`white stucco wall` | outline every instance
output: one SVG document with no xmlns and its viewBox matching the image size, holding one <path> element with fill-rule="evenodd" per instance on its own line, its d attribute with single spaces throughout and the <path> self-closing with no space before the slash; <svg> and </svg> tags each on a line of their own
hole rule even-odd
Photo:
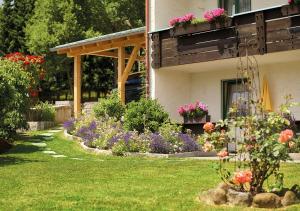
<svg viewBox="0 0 300 211">
<path fill-rule="evenodd" d="M 251 7 L 252 5 L 252 10 L 257 10 L 259 9 L 271 7 L 278 6 L 282 5 L 287 4 L 287 0 L 252 0 L 251 5 L 252 3 Z"/>
<path fill-rule="evenodd" d="M 212 117 L 212 121 L 216 121 L 222 118 L 221 91 L 221 81 L 228 79 L 235 79 L 237 71 L 236 69 L 237 59 L 226 60 L 211 62 L 206 64 L 202 63 L 197 64 L 172 67 L 156 70 L 155 75 L 155 92 L 153 97 L 158 99 L 159 101 L 171 115 L 172 120 L 181 122 L 182 118 L 178 115 L 177 110 L 179 106 L 200 100 L 208 105 L 210 114 Z M 263 56 L 258 56 L 261 79 L 266 75 L 269 85 L 271 98 L 274 109 L 278 109 L 280 105 L 284 102 L 284 96 L 290 94 L 294 97 L 294 101 L 300 102 L 300 61 L 296 61 L 297 55 L 300 55 L 300 50 L 294 51 L 267 55 Z M 300 120 L 300 107 L 294 107 L 293 112 L 297 120 Z"/>
</svg>

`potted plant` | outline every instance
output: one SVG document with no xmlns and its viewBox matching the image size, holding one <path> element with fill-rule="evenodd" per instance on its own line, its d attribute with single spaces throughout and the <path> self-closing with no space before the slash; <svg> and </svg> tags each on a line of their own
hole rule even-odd
<svg viewBox="0 0 300 211">
<path fill-rule="evenodd" d="M 174 28 L 170 29 L 171 36 L 178 36 L 186 34 L 189 34 L 202 31 L 206 31 L 218 29 L 231 26 L 232 24 L 232 19 L 228 17 L 224 9 L 222 8 L 218 8 L 213 10 L 209 10 L 204 13 L 204 18 L 196 18 L 194 15 L 190 14 L 181 17 L 177 17 L 170 20 L 170 26 Z"/>
<path fill-rule="evenodd" d="M 283 6 L 282 9 L 282 14 L 285 16 L 298 14 L 300 11 L 300 6 L 299 8 L 300 2 L 300 0 L 288 0 L 288 5 Z"/>
<path fill-rule="evenodd" d="M 194 123 L 204 123 L 208 121 L 209 121 L 208 110 L 207 105 L 204 104 L 204 103 L 197 101 L 196 103 L 192 103 L 188 105 L 180 106 L 178 110 L 178 113 L 183 117 L 184 121 L 185 124 Z"/>
</svg>

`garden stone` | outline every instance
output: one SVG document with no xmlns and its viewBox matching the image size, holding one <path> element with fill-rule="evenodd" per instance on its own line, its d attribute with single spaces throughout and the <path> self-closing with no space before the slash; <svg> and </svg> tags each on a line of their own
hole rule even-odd
<svg viewBox="0 0 300 211">
<path fill-rule="evenodd" d="M 68 156 L 62 155 L 51 155 L 52 157 L 57 158 L 66 158 Z"/>
<path fill-rule="evenodd" d="M 296 195 L 293 191 L 287 191 L 284 196 L 281 202 L 282 202 L 282 205 L 285 206 L 293 205 L 294 204 L 299 203 L 299 201 Z"/>
<path fill-rule="evenodd" d="M 40 134 L 40 136 L 50 137 L 53 136 L 53 133 L 42 133 L 44 134 Z"/>
<path fill-rule="evenodd" d="M 56 154 L 56 152 L 52 151 L 43 151 L 44 154 Z"/>
<path fill-rule="evenodd" d="M 227 194 L 227 198 L 229 205 L 238 206 L 242 206 L 247 207 L 251 205 L 252 198 L 250 193 L 246 192 L 239 192 L 235 190 L 231 189 L 229 189 Z"/>
<path fill-rule="evenodd" d="M 217 188 L 222 189 L 227 193 L 228 191 L 231 187 L 230 185 L 224 182 L 223 182 L 219 184 Z"/>
<path fill-rule="evenodd" d="M 252 205 L 253 207 L 262 208 L 278 208 L 282 206 L 281 201 L 279 196 L 273 193 L 261 193 L 254 196 Z"/>
<path fill-rule="evenodd" d="M 42 147 L 46 147 L 48 145 L 45 143 L 32 143 L 33 146 Z"/>
<path fill-rule="evenodd" d="M 214 204 L 219 205 L 228 203 L 227 202 L 226 191 L 224 189 L 218 188 L 213 191 L 212 199 L 214 203 Z"/>
</svg>

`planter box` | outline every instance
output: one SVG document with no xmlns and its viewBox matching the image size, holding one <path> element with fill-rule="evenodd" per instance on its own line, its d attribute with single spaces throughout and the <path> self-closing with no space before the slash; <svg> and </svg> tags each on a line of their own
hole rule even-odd
<svg viewBox="0 0 300 211">
<path fill-rule="evenodd" d="M 55 126 L 55 122 L 51 121 L 34 121 L 36 122 L 30 121 L 32 122 L 27 122 L 29 126 L 29 130 L 31 131 L 35 131 L 44 130 L 51 128 Z"/>
<path fill-rule="evenodd" d="M 206 22 L 193 25 L 192 24 L 185 27 L 181 26 L 175 27 L 174 28 L 170 30 L 171 37 L 174 37 L 189 34 L 195 33 L 209 31 L 233 26 L 232 25 L 232 18 L 227 18 L 225 22 L 221 23 L 210 23 Z"/>
<path fill-rule="evenodd" d="M 283 16 L 288 16 L 298 14 L 300 13 L 300 5 L 286 5 L 282 7 L 281 11 Z"/>
<path fill-rule="evenodd" d="M 184 124 L 204 124 L 208 122 L 210 122 L 210 115 L 207 115 L 202 118 L 191 119 L 191 118 L 184 117 Z"/>
</svg>

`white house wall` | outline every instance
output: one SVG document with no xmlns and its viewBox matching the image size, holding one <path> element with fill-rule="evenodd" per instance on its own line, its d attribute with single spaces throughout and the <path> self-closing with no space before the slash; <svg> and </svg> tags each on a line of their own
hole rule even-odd
<svg viewBox="0 0 300 211">
<path fill-rule="evenodd" d="M 236 69 L 237 59 L 232 59 L 228 60 L 222 60 L 206 63 L 202 63 L 164 68 L 155 71 L 155 78 L 156 82 L 154 98 L 157 98 L 169 113 L 173 121 L 181 122 L 182 118 L 177 114 L 177 108 L 182 105 L 194 102 L 199 100 L 207 104 L 213 121 L 216 121 L 222 118 L 221 91 L 221 81 L 228 79 L 235 79 L 237 71 Z M 280 105 L 284 102 L 284 96 L 291 94 L 296 102 L 300 102 L 300 61 L 296 61 L 297 55 L 300 55 L 300 51 L 290 51 L 292 52 L 287 52 L 258 56 L 261 79 L 266 76 L 269 84 L 272 103 L 274 108 L 278 109 Z M 293 112 L 297 120 L 300 120 L 300 107 L 294 107 Z"/>
<path fill-rule="evenodd" d="M 287 0 L 252 0 L 252 10 L 256 10 L 265 8 L 278 6 L 283 5 L 288 3 Z"/>
</svg>

